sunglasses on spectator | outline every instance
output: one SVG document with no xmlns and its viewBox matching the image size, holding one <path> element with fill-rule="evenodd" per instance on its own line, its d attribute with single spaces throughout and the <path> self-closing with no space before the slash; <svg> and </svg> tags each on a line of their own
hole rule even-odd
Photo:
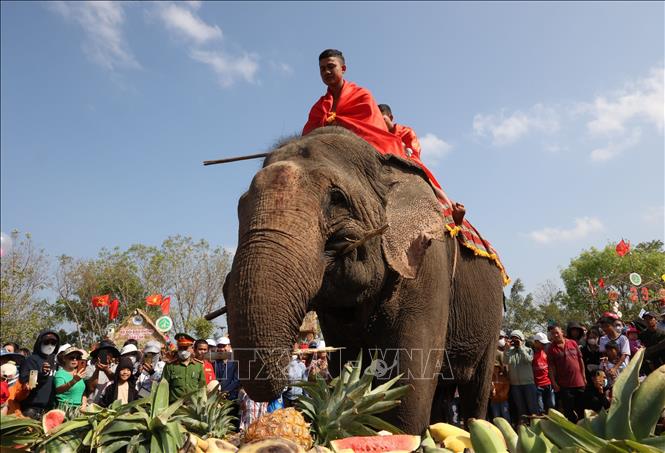
<svg viewBox="0 0 665 453">
<path fill-rule="evenodd" d="M 46 340 L 44 340 L 43 343 L 45 345 L 57 345 L 57 341 L 56 340 L 48 339 Z"/>
</svg>

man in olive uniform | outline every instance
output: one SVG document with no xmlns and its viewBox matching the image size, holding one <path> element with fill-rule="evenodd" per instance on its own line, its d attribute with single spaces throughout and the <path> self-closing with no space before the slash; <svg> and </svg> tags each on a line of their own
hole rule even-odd
<svg viewBox="0 0 665 453">
<path fill-rule="evenodd" d="M 172 403 L 183 396 L 200 388 L 206 386 L 205 374 L 202 364 L 194 359 L 194 351 L 193 346 L 196 339 L 184 333 L 180 333 L 175 336 L 178 350 L 177 355 L 177 361 L 166 365 L 162 376 L 169 384 L 169 401 Z"/>
</svg>

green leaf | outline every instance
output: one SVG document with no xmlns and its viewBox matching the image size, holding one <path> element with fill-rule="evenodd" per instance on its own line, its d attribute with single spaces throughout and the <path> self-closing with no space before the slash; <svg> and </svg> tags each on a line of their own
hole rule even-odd
<svg viewBox="0 0 665 453">
<path fill-rule="evenodd" d="M 660 450 L 661 451 L 665 451 L 665 435 L 659 435 L 661 436 L 649 437 L 640 440 L 641 443 L 647 445 L 654 447 Z"/>
<path fill-rule="evenodd" d="M 634 440 L 635 436 L 631 427 L 631 402 L 633 394 L 639 385 L 639 370 L 641 366 L 644 352 L 641 348 L 631 360 L 626 368 L 618 376 L 613 386 L 613 392 L 611 404 L 608 413 L 606 423 L 606 436 L 609 438 Z"/>
<path fill-rule="evenodd" d="M 152 419 L 153 418 L 158 415 L 169 406 L 169 385 L 167 379 L 162 379 L 157 387 L 152 399 L 151 411 L 150 415 Z"/>
<path fill-rule="evenodd" d="M 639 440 L 646 438 L 654 433 L 656 425 L 665 406 L 665 364 L 649 374 L 632 396 L 630 418 L 632 428 L 636 438 Z"/>
<path fill-rule="evenodd" d="M 553 438 L 548 431 L 549 423 L 546 422 L 551 422 L 557 426 L 572 437 L 574 446 L 576 445 L 591 451 L 597 450 L 608 443 L 604 440 L 594 435 L 590 432 L 582 428 L 571 422 L 562 414 L 554 409 L 550 409 L 547 416 L 547 419 L 540 422 L 540 425 L 549 438 L 556 444 L 560 446 L 569 446 L 567 445 L 559 445 L 557 439 Z"/>
</svg>

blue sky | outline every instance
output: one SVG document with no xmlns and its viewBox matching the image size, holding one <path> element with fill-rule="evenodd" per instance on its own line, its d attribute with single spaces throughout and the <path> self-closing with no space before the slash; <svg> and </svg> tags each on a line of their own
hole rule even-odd
<svg viewBox="0 0 665 453">
<path fill-rule="evenodd" d="M 202 160 L 266 151 L 281 136 L 300 131 L 312 104 L 325 92 L 316 67 L 319 51 L 331 47 L 342 49 L 347 57 L 347 78 L 371 90 L 379 102 L 390 103 L 398 121 L 413 127 L 423 141 L 423 157 L 451 197 L 466 204 L 469 218 L 499 252 L 511 276 L 522 278 L 530 290 L 550 278 L 558 282 L 559 269 L 585 248 L 625 238 L 635 242 L 664 238 L 664 162 L 663 113 L 664 9 L 663 2 L 591 3 L 302 3 L 115 3 L 1 2 L 1 230 L 6 233 L 14 229 L 31 232 L 35 241 L 51 255 L 94 256 L 101 247 L 158 244 L 169 235 L 182 233 L 233 249 L 237 234 L 236 204 L 261 162 L 255 161 L 203 168 Z"/>
</svg>

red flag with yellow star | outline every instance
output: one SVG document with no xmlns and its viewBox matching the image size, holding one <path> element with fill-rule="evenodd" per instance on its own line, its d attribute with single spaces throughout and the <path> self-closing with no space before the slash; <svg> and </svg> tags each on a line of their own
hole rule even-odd
<svg viewBox="0 0 665 453">
<path fill-rule="evenodd" d="M 94 307 L 98 307 L 109 306 L 110 296 L 109 294 L 106 295 L 98 296 L 94 296 L 92 299 L 92 304 Z"/>
<path fill-rule="evenodd" d="M 152 306 L 160 306 L 162 302 L 162 295 L 160 294 L 154 294 L 147 297 L 146 298 L 147 305 Z"/>
</svg>

